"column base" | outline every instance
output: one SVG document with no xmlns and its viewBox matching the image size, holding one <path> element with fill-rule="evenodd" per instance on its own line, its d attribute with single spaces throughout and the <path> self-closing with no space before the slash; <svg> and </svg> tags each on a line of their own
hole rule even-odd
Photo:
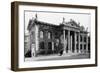
<svg viewBox="0 0 100 73">
<path fill-rule="evenodd" d="M 81 53 L 81 50 L 79 50 L 78 53 Z"/>
<path fill-rule="evenodd" d="M 74 53 L 78 53 L 76 49 L 74 52 Z"/>
<path fill-rule="evenodd" d="M 63 51 L 63 55 L 66 55 L 66 51 Z"/>
<path fill-rule="evenodd" d="M 72 51 L 70 50 L 68 50 L 68 53 L 72 53 Z"/>
</svg>

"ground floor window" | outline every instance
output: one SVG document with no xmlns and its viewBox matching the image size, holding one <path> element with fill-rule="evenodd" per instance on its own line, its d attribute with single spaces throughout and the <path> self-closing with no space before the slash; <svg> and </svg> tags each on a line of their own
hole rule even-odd
<svg viewBox="0 0 100 73">
<path fill-rule="evenodd" d="M 41 50 L 42 49 L 45 49 L 44 44 L 44 42 L 40 42 L 39 46 Z"/>
<path fill-rule="evenodd" d="M 80 48 L 82 51 L 82 45 L 81 43 Z"/>
<path fill-rule="evenodd" d="M 51 50 L 52 50 L 52 43 L 50 42 L 48 42 L 48 49 Z"/>
<path fill-rule="evenodd" d="M 84 50 L 86 50 L 86 43 L 84 46 Z"/>
</svg>

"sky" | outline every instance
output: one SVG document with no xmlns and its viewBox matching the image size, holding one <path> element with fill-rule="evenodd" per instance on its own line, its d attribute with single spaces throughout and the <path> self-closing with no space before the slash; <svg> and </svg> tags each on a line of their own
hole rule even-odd
<svg viewBox="0 0 100 73">
<path fill-rule="evenodd" d="M 85 28 L 89 27 L 88 28 L 89 33 L 91 29 L 90 30 L 91 25 L 90 27 L 91 23 L 90 24 L 91 20 L 91 14 L 87 13 L 79 13 L 65 12 L 54 12 L 40 11 L 42 12 L 38 11 L 26 11 L 24 12 L 25 20 L 25 33 L 28 33 L 27 27 L 30 19 L 34 19 L 36 14 L 37 14 L 37 19 L 44 22 L 51 23 L 56 25 L 60 25 L 58 24 L 62 23 L 63 19 L 63 16 L 65 18 L 65 22 L 71 21 L 69 20 L 72 19 L 76 21 L 78 23 L 80 23 L 80 26 L 84 26 Z"/>
</svg>

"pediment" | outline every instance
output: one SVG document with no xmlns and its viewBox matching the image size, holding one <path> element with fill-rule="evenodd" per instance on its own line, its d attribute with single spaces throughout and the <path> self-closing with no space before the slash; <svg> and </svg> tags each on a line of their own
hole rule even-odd
<svg viewBox="0 0 100 73">
<path fill-rule="evenodd" d="M 64 23 L 64 25 L 69 26 L 76 27 L 80 27 L 80 24 L 79 26 L 80 23 L 78 23 L 71 19 L 69 22 Z"/>
</svg>

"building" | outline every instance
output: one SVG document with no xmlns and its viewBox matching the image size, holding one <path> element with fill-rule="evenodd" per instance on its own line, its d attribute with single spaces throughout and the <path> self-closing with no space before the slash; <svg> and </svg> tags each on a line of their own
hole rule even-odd
<svg viewBox="0 0 100 73">
<path fill-rule="evenodd" d="M 69 53 L 88 53 L 89 49 L 88 48 L 88 42 L 89 44 L 88 37 L 88 33 L 86 29 L 85 30 L 84 26 L 80 26 L 80 23 L 77 24 L 74 20 L 70 19 L 70 21 L 69 22 L 65 22 L 65 20 L 63 17 L 63 21 L 58 25 L 53 24 L 41 21 L 40 22 L 37 18 L 37 14 L 36 17 L 33 19 L 29 20 L 28 29 L 30 37 L 30 48 L 32 56 L 43 55 L 51 54 L 55 54 L 57 53 L 57 49 L 55 48 L 57 41 L 60 41 L 63 45 L 64 52 L 63 50 L 63 52 L 64 54 Z"/>
</svg>

